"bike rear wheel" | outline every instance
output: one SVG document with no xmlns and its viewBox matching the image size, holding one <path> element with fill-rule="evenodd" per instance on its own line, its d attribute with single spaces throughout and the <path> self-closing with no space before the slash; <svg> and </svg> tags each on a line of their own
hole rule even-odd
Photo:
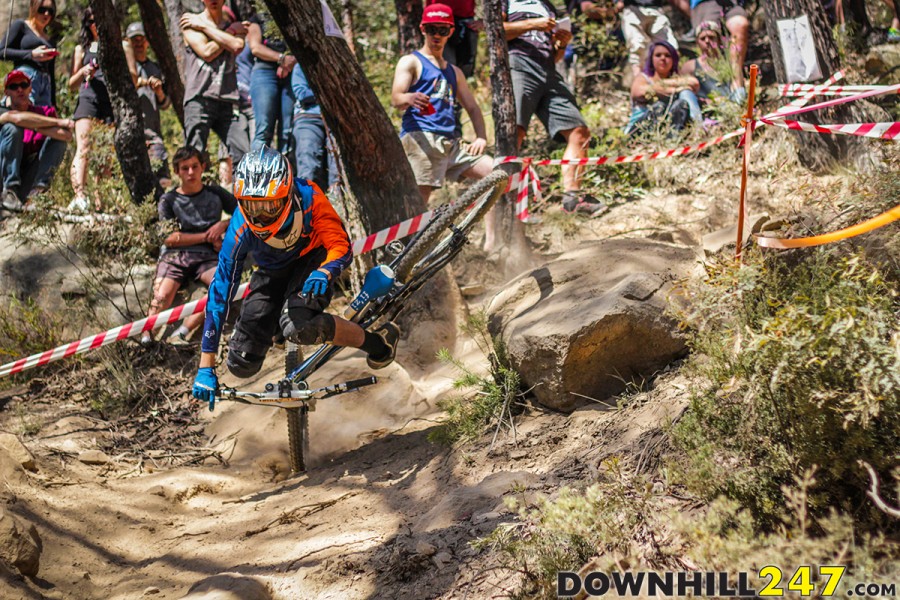
<svg viewBox="0 0 900 600">
<path fill-rule="evenodd" d="M 308 458 L 309 448 L 308 407 L 304 406 L 286 409 L 288 430 L 290 465 L 292 474 L 302 473 L 306 471 L 306 462 Z M 289 341 L 285 341 L 285 376 L 289 375 L 303 360 L 302 351 L 298 345 Z"/>
<path fill-rule="evenodd" d="M 504 171 L 496 170 L 472 186 L 455 202 L 445 205 L 442 210 L 428 226 L 421 236 L 412 243 L 394 269 L 396 278 L 400 282 L 406 283 L 418 272 L 422 271 L 449 248 L 453 239 L 461 235 L 466 236 L 475 224 L 482 219 L 503 193 L 508 176 Z M 465 213 L 471 204 L 473 210 Z"/>
</svg>

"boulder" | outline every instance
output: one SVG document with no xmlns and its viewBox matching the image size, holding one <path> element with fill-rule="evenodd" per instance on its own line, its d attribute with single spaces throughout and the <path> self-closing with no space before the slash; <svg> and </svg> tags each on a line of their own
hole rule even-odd
<svg viewBox="0 0 900 600">
<path fill-rule="evenodd" d="M 26 522 L 0 507 L 0 561 L 11 565 L 23 575 L 33 577 L 38 574 L 42 543 L 39 535 L 34 525 Z"/>
<path fill-rule="evenodd" d="M 621 392 L 629 381 L 648 377 L 684 353 L 685 345 L 674 319 L 666 315 L 667 296 L 673 282 L 686 276 L 696 262 L 696 253 L 690 248 L 651 240 L 615 239 L 586 243 L 537 269 L 520 276 L 493 298 L 488 308 L 490 333 L 506 343 L 511 364 L 540 403 L 552 409 L 569 412 L 585 402 L 578 394 L 601 400 Z"/>
<path fill-rule="evenodd" d="M 268 586 L 260 580 L 237 573 L 222 573 L 206 578 L 194 584 L 190 589 L 187 595 L 183 596 L 183 600 L 272 600 L 272 595 Z"/>
<path fill-rule="evenodd" d="M 24 469 L 19 460 L 14 457 L 4 448 L 0 446 L 0 488 L 5 488 L 8 483 L 20 483 L 24 481 L 26 476 Z"/>
<path fill-rule="evenodd" d="M 884 45 L 873 46 L 870 48 L 865 60 L 865 68 L 868 73 L 872 75 L 882 75 L 887 73 L 900 66 L 900 46 L 893 44 L 882 44 Z"/>
<path fill-rule="evenodd" d="M 33 471 L 37 470 L 33 455 L 21 442 L 16 435 L 5 432 L 0 432 L 0 448 L 2 448 L 16 461 L 26 470 Z"/>
</svg>

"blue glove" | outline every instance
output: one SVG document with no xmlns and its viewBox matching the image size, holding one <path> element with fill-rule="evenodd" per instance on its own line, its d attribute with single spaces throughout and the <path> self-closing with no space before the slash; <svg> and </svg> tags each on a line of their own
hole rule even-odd
<svg viewBox="0 0 900 600">
<path fill-rule="evenodd" d="M 327 275 L 321 271 L 317 270 L 311 273 L 304 284 L 301 293 L 304 296 L 321 296 L 325 295 L 329 284 L 329 279 Z"/>
<path fill-rule="evenodd" d="M 215 401 L 216 397 L 219 391 L 218 379 L 214 368 L 208 367 L 203 367 L 199 369 L 193 385 L 192 392 L 193 397 L 199 400 L 208 402 L 210 411 L 214 411 Z"/>
</svg>

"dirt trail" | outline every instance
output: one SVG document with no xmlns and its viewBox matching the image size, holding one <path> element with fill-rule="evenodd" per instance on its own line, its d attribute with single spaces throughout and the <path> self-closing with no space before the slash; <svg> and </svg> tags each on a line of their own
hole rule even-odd
<svg viewBox="0 0 900 600">
<path fill-rule="evenodd" d="M 654 463 L 660 451 L 660 427 L 684 408 L 686 381 L 675 369 L 659 377 L 651 391 L 638 395 L 624 412 L 593 404 L 568 416 L 533 411 L 520 418 L 515 437 L 505 432 L 490 452 L 491 436 L 455 452 L 426 440 L 438 417 L 437 400 L 451 392 L 453 371 L 413 352 L 402 343 L 397 363 L 379 374 L 381 383 L 356 393 L 320 402 L 311 419 L 313 465 L 309 475 L 287 479 L 286 426 L 282 412 L 264 407 L 224 406 L 200 415 L 230 461 L 227 467 L 208 461 L 205 466 L 154 471 L 146 462 L 141 469 L 125 455 L 106 465 L 88 466 L 72 458 L 81 449 L 97 447 L 106 433 L 61 400 L 55 416 L 27 444 L 38 460 L 39 472 L 2 491 L 6 509 L 36 524 L 44 543 L 39 578 L 0 588 L 0 598 L 106 600 L 184 597 L 193 584 L 221 573 L 240 574 L 207 582 L 213 589 L 242 584 L 239 576 L 257 578 L 269 588 L 268 597 L 247 592 L 215 598 L 437 598 L 488 597 L 513 588 L 507 572 L 494 570 L 468 543 L 512 518 L 503 507 L 503 495 L 548 493 L 596 474 L 598 462 L 616 453 L 641 470 Z M 630 234 L 697 244 L 704 234 L 734 222 L 737 173 L 733 163 L 716 154 L 708 158 L 686 158 L 677 169 L 663 164 L 650 170 L 675 192 L 653 191 L 640 199 L 614 208 L 601 219 L 579 222 L 575 229 L 549 225 L 534 233 L 543 253 L 556 253 L 581 240 Z M 750 188 L 756 210 L 788 205 L 797 196 L 771 175 L 784 165 L 791 148 L 771 146 L 757 158 Z M 350 380 L 368 372 L 361 354 L 346 353 L 315 376 L 314 384 Z M 497 283 L 492 263 L 476 253 L 455 268 L 460 283 Z M 485 362 L 471 340 L 459 339 L 453 355 L 481 369 Z M 282 353 L 273 350 L 258 380 L 240 382 L 243 389 L 277 378 Z M 0 429 L 22 429 L 15 409 L 0 410 Z"/>
</svg>

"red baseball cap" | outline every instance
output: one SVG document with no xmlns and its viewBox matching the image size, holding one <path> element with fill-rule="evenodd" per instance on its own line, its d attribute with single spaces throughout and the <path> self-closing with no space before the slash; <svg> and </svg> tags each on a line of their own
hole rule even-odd
<svg viewBox="0 0 900 600">
<path fill-rule="evenodd" d="M 19 70 L 12 70 L 6 75 L 4 86 L 7 86 L 11 83 L 22 81 L 26 82 L 31 83 L 30 77 L 25 73 Z"/>
<path fill-rule="evenodd" d="M 453 12 L 451 8 L 445 4 L 435 3 L 424 8 L 421 24 L 443 24 L 453 26 L 454 24 Z"/>
</svg>

